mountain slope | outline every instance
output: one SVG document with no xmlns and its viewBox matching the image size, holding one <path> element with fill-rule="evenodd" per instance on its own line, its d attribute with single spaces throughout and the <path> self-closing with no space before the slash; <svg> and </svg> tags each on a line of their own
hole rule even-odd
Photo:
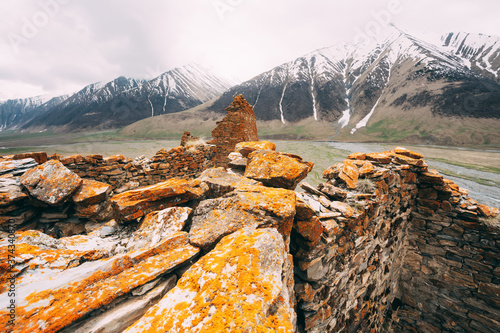
<svg viewBox="0 0 500 333">
<path fill-rule="evenodd" d="M 150 81 L 139 80 L 121 77 L 105 84 L 101 83 L 91 84 L 72 96 L 62 103 L 24 125 L 24 129 L 54 128 L 65 131 L 73 131 L 91 129 L 105 129 L 121 127 L 147 117 L 163 114 L 182 111 L 198 105 L 218 95 L 231 85 L 204 68 L 196 65 L 189 65 L 171 70 Z"/>
<path fill-rule="evenodd" d="M 21 99 L 13 99 L 0 102 L 0 131 L 7 129 L 15 129 L 34 118 L 46 112 L 64 101 L 68 96 L 66 95 L 51 98 L 44 96 L 40 96 Z"/>
<path fill-rule="evenodd" d="M 376 133 L 368 131 L 376 120 L 396 117 L 400 125 L 407 124 L 394 139 L 401 140 L 410 135 L 416 142 L 425 137 L 423 141 L 444 142 L 451 141 L 439 133 L 439 126 L 445 125 L 451 118 L 461 120 L 463 124 L 479 119 L 491 119 L 495 124 L 500 118 L 500 85 L 495 80 L 493 73 L 483 74 L 488 68 L 495 72 L 498 59 L 497 37 L 480 37 L 473 39 L 469 33 L 466 37 L 454 38 L 455 34 L 443 39 L 445 46 L 428 43 L 394 27 L 390 28 L 376 40 L 368 40 L 356 45 L 344 45 L 321 49 L 275 68 L 228 90 L 208 110 L 219 112 L 229 105 L 233 95 L 241 93 L 254 107 L 257 118 L 261 120 L 279 120 L 284 124 L 310 118 L 334 123 L 336 128 L 332 128 L 332 136 L 341 139 L 372 139 Z M 422 117 L 429 118 L 424 132 L 410 126 Z M 498 132 L 493 131 L 486 137 L 476 140 L 480 143 L 500 140 Z M 481 47 L 466 41 L 482 40 Z"/>
</svg>

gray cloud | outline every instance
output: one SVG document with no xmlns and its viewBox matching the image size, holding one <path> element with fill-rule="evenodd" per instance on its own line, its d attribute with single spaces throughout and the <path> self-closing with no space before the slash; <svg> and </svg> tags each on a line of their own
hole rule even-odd
<svg viewBox="0 0 500 333">
<path fill-rule="evenodd" d="M 500 2 L 496 0 L 423 0 L 419 1 L 401 0 L 369 0 L 339 1 L 315 0 L 156 0 L 141 1 L 123 0 L 5 0 L 0 3 L 0 51 L 0 97 L 24 97 L 38 94 L 77 90 L 87 84 L 99 81 L 107 81 L 121 75 L 142 78 L 150 78 L 172 68 L 192 62 L 197 62 L 210 66 L 226 75 L 242 80 L 247 79 L 273 67 L 319 48 L 352 40 L 357 32 L 369 28 L 371 23 L 385 20 L 388 12 L 392 22 L 410 32 L 428 31 L 441 34 L 450 31 L 464 31 L 500 35 L 497 14 L 500 10 Z M 390 8 L 396 5 L 400 7 L 396 14 L 390 12 Z"/>
</svg>

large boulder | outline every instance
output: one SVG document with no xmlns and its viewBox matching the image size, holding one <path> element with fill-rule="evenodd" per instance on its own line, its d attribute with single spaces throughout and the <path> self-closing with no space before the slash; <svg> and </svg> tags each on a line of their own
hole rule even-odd
<svg viewBox="0 0 500 333">
<path fill-rule="evenodd" d="M 173 178 L 161 183 L 139 189 L 129 191 L 118 194 L 111 198 L 115 219 L 120 222 L 132 220 L 144 216 L 153 211 L 160 210 L 180 204 L 191 200 L 200 198 L 205 192 L 200 186 L 200 180 L 193 180 L 175 179 Z"/>
<path fill-rule="evenodd" d="M 296 198 L 295 192 L 289 190 L 270 188 L 262 186 L 242 186 L 221 198 L 202 201 L 194 211 L 191 229 L 189 234 L 190 242 L 197 247 L 210 248 L 225 236 L 247 226 L 260 227 L 275 227 L 287 238 L 290 234 L 295 214 Z"/>
<path fill-rule="evenodd" d="M 151 331 L 164 332 L 293 332 L 295 327 L 295 315 L 291 298 L 293 279 L 290 256 L 286 253 L 282 238 L 275 229 L 259 229 L 245 228 L 222 239 L 215 249 L 203 257 L 188 270 L 184 274 L 175 288 L 168 292 L 165 297 L 139 320 L 124 332 L 135 333 Z"/>
<path fill-rule="evenodd" d="M 75 191 L 80 187 L 83 181 L 80 177 L 68 169 L 59 160 L 51 160 L 45 163 L 27 171 L 20 177 L 21 184 L 26 187 L 30 194 L 37 199 L 50 205 L 58 205 L 70 198 Z"/>
<path fill-rule="evenodd" d="M 248 155 L 248 164 L 245 171 L 245 177 L 261 181 L 264 185 L 274 187 L 279 187 L 293 190 L 301 180 L 305 179 L 312 169 L 315 163 L 303 161 L 300 156 L 278 152 L 271 150 L 256 150 Z"/>
</svg>

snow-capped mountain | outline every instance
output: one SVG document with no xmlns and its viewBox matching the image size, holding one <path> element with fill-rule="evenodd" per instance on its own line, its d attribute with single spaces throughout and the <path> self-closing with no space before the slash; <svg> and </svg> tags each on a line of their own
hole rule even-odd
<svg viewBox="0 0 500 333">
<path fill-rule="evenodd" d="M 500 61 L 497 37 L 491 37 L 450 34 L 442 38 L 442 44 L 432 44 L 392 26 L 375 40 L 369 39 L 356 44 L 339 45 L 318 50 L 275 68 L 228 90 L 210 107 L 210 111 L 219 111 L 229 104 L 233 95 L 241 93 L 254 108 L 257 118 L 263 120 L 280 119 L 284 124 L 310 118 L 329 121 L 337 125 L 337 135 L 343 133 L 376 132 L 382 127 L 406 126 L 412 122 L 425 126 L 419 118 L 443 117 L 500 118 L 500 85 L 490 77 L 484 75 L 484 70 L 497 71 Z M 407 135 L 418 134 L 418 129 L 407 126 Z"/>
<path fill-rule="evenodd" d="M 6 129 L 16 129 L 16 128 L 37 116 L 43 114 L 50 109 L 58 105 L 68 97 L 67 95 L 52 97 L 43 95 L 29 98 L 17 99 L 11 99 L 0 102 L 0 131 Z"/>
<path fill-rule="evenodd" d="M 442 46 L 448 51 L 457 55 L 464 59 L 469 61 L 471 63 L 467 63 L 468 67 L 478 69 L 484 76 L 490 76 L 500 83 L 500 37 L 481 34 L 474 34 L 459 32 L 461 33 L 450 33 L 441 37 Z"/>
<path fill-rule="evenodd" d="M 24 123 L 23 129 L 57 128 L 68 131 L 88 129 L 106 129 L 124 126 L 144 118 L 163 114 L 177 112 L 194 107 L 216 97 L 233 85 L 200 65 L 188 65 L 167 72 L 150 81 L 121 77 L 107 83 L 95 83 L 87 86 L 58 105 Z"/>
</svg>

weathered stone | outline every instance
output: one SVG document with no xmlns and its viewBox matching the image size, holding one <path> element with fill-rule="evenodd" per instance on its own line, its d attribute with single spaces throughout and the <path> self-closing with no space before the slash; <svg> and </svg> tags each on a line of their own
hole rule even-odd
<svg viewBox="0 0 500 333">
<path fill-rule="evenodd" d="M 442 176 L 437 173 L 429 172 L 425 172 L 420 174 L 418 179 L 419 179 L 420 182 L 432 184 L 439 184 L 443 183 L 443 176 Z"/>
<path fill-rule="evenodd" d="M 226 167 L 229 160 L 227 156 L 234 151 L 236 144 L 240 142 L 244 142 L 259 141 L 258 136 L 254 111 L 252 108 L 243 97 L 242 95 L 237 95 L 234 99 L 232 104 L 226 108 L 227 114 L 222 121 L 217 122 L 217 126 L 212 132 L 213 141 L 217 147 L 217 151 L 213 160 L 215 167 Z"/>
<path fill-rule="evenodd" d="M 499 215 L 500 212 L 499 209 L 492 207 L 491 207 L 484 205 L 478 205 L 477 207 L 480 213 L 484 216 L 488 218 L 490 217 L 494 217 L 498 215 Z"/>
<path fill-rule="evenodd" d="M 39 164 L 32 158 L 25 158 L 27 159 L 15 160 L 10 160 L 0 161 L 0 175 L 5 175 L 9 174 L 13 176 L 18 176 L 23 174 L 27 171 L 37 166 Z"/>
<path fill-rule="evenodd" d="M 407 156 L 414 159 L 419 159 L 423 158 L 423 155 L 419 153 L 417 153 L 402 147 L 396 147 L 394 151 L 397 154 Z"/>
<path fill-rule="evenodd" d="M 295 219 L 298 220 L 307 220 L 311 218 L 316 215 L 316 211 L 307 203 L 302 199 L 298 197 L 297 196 L 296 207 L 296 212 Z"/>
<path fill-rule="evenodd" d="M 392 159 L 390 155 L 385 153 L 368 153 L 370 154 L 366 154 L 366 159 L 377 163 L 387 164 L 391 162 Z"/>
<path fill-rule="evenodd" d="M 228 155 L 229 160 L 228 165 L 230 168 L 244 171 L 248 163 L 248 162 L 247 158 L 242 156 L 240 153 L 233 152 Z"/>
<path fill-rule="evenodd" d="M 339 174 L 339 178 L 343 180 L 346 184 L 348 188 L 352 189 L 356 188 L 356 186 L 358 179 L 359 175 L 359 171 L 357 167 L 352 161 L 348 160 L 345 160 L 341 168 L 341 172 Z"/>
<path fill-rule="evenodd" d="M 245 228 L 231 235 L 224 237 L 216 247 L 186 271 L 178 283 L 158 304 L 153 307 L 138 321 L 124 332 L 143 332 L 154 327 L 154 331 L 177 332 L 228 332 L 232 331 L 253 332 L 279 332 L 294 332 L 295 314 L 290 304 L 290 293 L 282 276 L 287 257 L 282 238 L 275 229 L 259 229 Z"/>
<path fill-rule="evenodd" d="M 248 157 L 248 164 L 245 173 L 245 177 L 260 181 L 267 186 L 278 187 L 289 189 L 294 189 L 301 180 L 303 180 L 312 169 L 314 164 L 310 162 L 305 162 L 300 158 L 286 154 L 281 153 L 270 150 L 259 150 L 251 153 Z"/>
<path fill-rule="evenodd" d="M 205 193 L 199 186 L 201 181 L 197 180 L 169 179 L 167 181 L 143 188 L 125 192 L 115 195 L 111 200 L 116 220 L 121 222 L 136 219 L 156 210 L 159 210 L 177 205 L 191 200 L 200 198 Z"/>
<path fill-rule="evenodd" d="M 327 195 L 331 200 L 344 201 L 347 197 L 347 192 L 344 190 L 330 184 L 326 183 L 322 183 L 318 185 L 318 189 L 323 193 Z"/>
<path fill-rule="evenodd" d="M 0 206 L 4 206 L 11 205 L 16 202 L 24 199 L 29 196 L 24 192 L 20 182 L 18 178 L 0 178 Z"/>
<path fill-rule="evenodd" d="M 404 155 L 400 155 L 396 154 L 395 156 L 394 154 L 394 159 L 395 163 L 402 164 L 406 164 L 417 167 L 426 167 L 428 166 L 426 162 L 422 159 L 415 159 Z"/>
<path fill-rule="evenodd" d="M 364 161 L 363 165 L 359 169 L 359 175 L 361 176 L 365 176 L 371 174 L 376 170 L 374 165 L 370 162 L 368 161 Z"/>
<path fill-rule="evenodd" d="M 75 326 L 71 326 L 61 331 L 61 333 L 116 333 L 124 331 L 128 327 L 143 316 L 149 308 L 151 304 L 155 304 L 170 290 L 175 287 L 177 279 L 175 274 L 171 274 L 164 282 L 157 279 L 151 283 L 153 289 L 144 295 L 142 294 L 138 297 L 134 297 L 130 298 L 111 309 L 95 317 L 91 317 L 83 322 L 79 323 Z M 132 293 L 135 295 L 136 288 Z"/>
<path fill-rule="evenodd" d="M 191 213 L 192 209 L 188 207 L 171 207 L 163 210 L 150 213 L 146 215 L 138 229 L 134 232 L 127 245 L 127 248 L 133 250 L 155 245 L 164 239 L 176 233 L 181 231 L 184 227 L 188 218 Z"/>
<path fill-rule="evenodd" d="M 323 172 L 323 178 L 331 180 L 329 179 L 332 179 L 337 178 L 342 170 L 343 163 L 336 163 L 335 164 L 327 169 Z"/>
<path fill-rule="evenodd" d="M 27 189 L 32 196 L 41 201 L 51 205 L 56 205 L 62 203 L 72 195 L 81 185 L 83 181 L 81 178 L 62 165 L 62 163 L 56 160 L 51 160 L 43 164 L 26 172 L 20 178 L 22 185 L 27 188 Z"/>
<path fill-rule="evenodd" d="M 353 153 L 347 156 L 348 159 L 359 160 L 365 160 L 366 156 L 366 154 L 364 153 Z"/>
<path fill-rule="evenodd" d="M 189 245 L 186 233 L 178 233 L 163 241 L 155 247 L 109 258 L 85 262 L 93 259 L 91 251 L 87 256 L 64 270 L 51 275 L 47 274 L 32 280 L 27 280 L 16 288 L 17 297 L 16 308 L 17 312 L 16 321 L 16 328 L 18 332 L 29 330 L 35 332 L 55 332 L 66 327 L 95 310 L 110 304 L 116 299 L 170 271 L 179 265 L 192 258 L 200 251 Z M 6 331 L 9 317 L 6 310 L 1 309 L 0 314 L 0 330 Z M 9 302 L 7 293 L 2 293 L 0 297 L 0 305 Z M 63 254 L 57 249 L 50 260 Z M 25 251 L 33 253 L 33 246 L 25 248 Z M 23 251 L 20 245 L 18 251 Z"/>
<path fill-rule="evenodd" d="M 232 191 L 238 187 L 249 185 L 262 185 L 262 183 L 254 180 L 231 173 L 227 172 L 224 168 L 220 167 L 206 170 L 202 173 L 198 179 L 202 182 L 208 185 L 209 191 L 205 194 L 209 198 L 215 198 L 223 196 L 223 195 Z"/>
<path fill-rule="evenodd" d="M 271 150 L 275 151 L 277 146 L 273 143 L 268 141 L 254 141 L 252 142 L 242 142 L 238 143 L 235 147 L 235 151 L 240 153 L 242 156 L 246 158 L 252 152 L 256 150 Z"/>
<path fill-rule="evenodd" d="M 346 203 L 338 201 L 332 201 L 330 205 L 330 208 L 335 210 L 341 213 L 346 217 L 350 217 L 354 215 L 355 213 L 354 209 L 349 205 Z"/>
<path fill-rule="evenodd" d="M 324 229 L 318 217 L 314 216 L 307 220 L 300 220 L 295 222 L 293 227 L 300 235 L 306 239 L 311 242 L 316 242 L 320 238 L 322 234 Z"/>
<path fill-rule="evenodd" d="M 293 220 L 295 214 L 296 196 L 294 192 L 290 190 L 269 188 L 261 186 L 243 186 L 221 198 L 205 200 L 195 209 L 191 229 L 189 235 L 191 243 L 196 246 L 206 248 L 212 246 L 225 236 L 247 226 L 260 227 L 275 227 L 285 236 L 290 236 Z"/>
<path fill-rule="evenodd" d="M 33 158 L 38 164 L 42 164 L 48 161 L 48 157 L 46 152 L 31 152 L 29 153 L 25 153 L 17 154 L 12 157 L 13 160 L 19 160 L 29 158 Z"/>
<path fill-rule="evenodd" d="M 111 186 L 107 184 L 100 182 L 92 180 L 87 179 L 83 179 L 82 185 L 78 189 L 75 193 L 72 198 L 73 202 L 82 205 L 92 205 L 100 203 L 108 198 L 112 191 Z"/>
</svg>

